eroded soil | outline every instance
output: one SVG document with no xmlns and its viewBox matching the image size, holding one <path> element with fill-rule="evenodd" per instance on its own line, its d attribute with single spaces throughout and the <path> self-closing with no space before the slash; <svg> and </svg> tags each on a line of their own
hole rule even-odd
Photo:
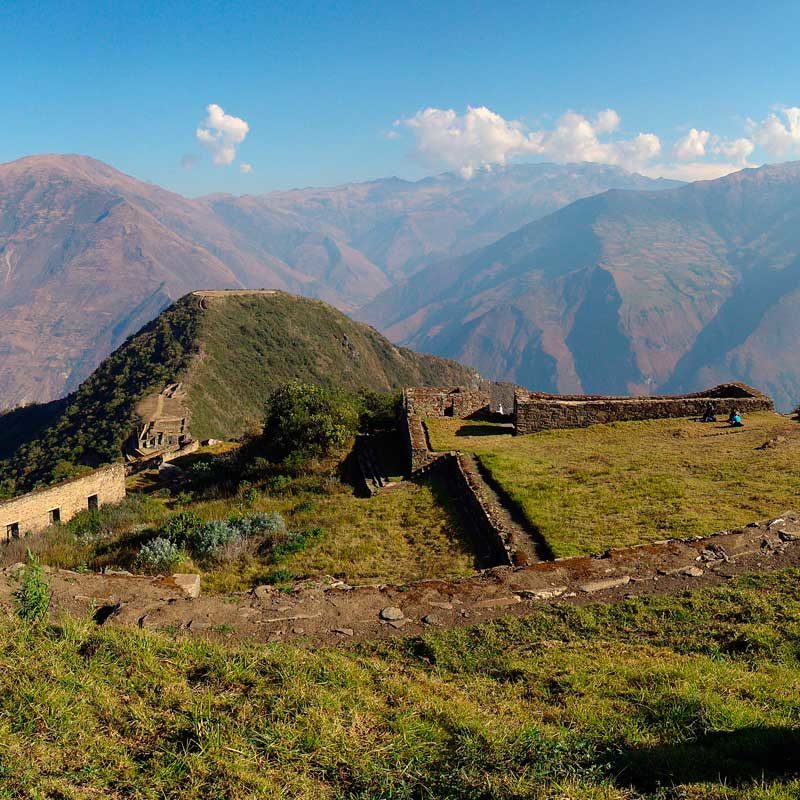
<svg viewBox="0 0 800 800">
<path fill-rule="evenodd" d="M 569 558 L 522 567 L 497 567 L 458 581 L 426 580 L 403 586 L 351 586 L 335 582 L 302 585 L 287 593 L 266 585 L 236 595 L 188 597 L 170 576 L 157 578 L 119 574 L 84 574 L 63 570 L 50 571 L 53 617 L 63 610 L 79 616 L 95 615 L 104 624 L 133 626 L 221 638 L 252 639 L 263 642 L 297 640 L 311 644 L 338 643 L 420 634 L 426 628 L 463 626 L 507 615 L 521 616 L 544 603 L 616 602 L 634 596 L 677 593 L 697 587 L 720 584 L 738 575 L 800 565 L 800 515 L 789 511 L 777 518 L 700 539 L 662 542 L 612 551 L 598 557 Z M 20 564 L 0 571 L 0 605 L 10 608 Z"/>
</svg>

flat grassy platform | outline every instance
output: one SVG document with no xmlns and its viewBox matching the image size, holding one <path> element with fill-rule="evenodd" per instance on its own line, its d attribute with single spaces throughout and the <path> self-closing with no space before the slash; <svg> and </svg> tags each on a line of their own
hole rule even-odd
<svg viewBox="0 0 800 800">
<path fill-rule="evenodd" d="M 438 418 L 426 421 L 432 445 L 437 450 L 457 449 L 477 454 L 486 469 L 532 525 L 537 526 L 557 557 L 580 555 L 667 538 L 681 538 L 713 533 L 777 514 L 797 505 L 800 494 L 800 423 L 770 412 L 748 415 L 744 429 L 732 429 L 724 424 L 703 424 L 689 419 L 618 423 L 513 437 L 510 427 L 482 422 Z M 758 448 L 778 436 L 784 439 L 766 450 Z"/>
<path fill-rule="evenodd" d="M 353 584 L 374 583 L 399 583 L 435 577 L 452 578 L 473 574 L 477 567 L 472 545 L 462 532 L 461 524 L 442 487 L 433 482 L 429 484 L 404 483 L 368 499 L 354 497 L 349 487 L 334 483 L 321 493 L 301 492 L 262 497 L 250 510 L 277 511 L 283 515 L 290 529 L 321 527 L 323 535 L 306 549 L 291 555 L 278 566 L 299 578 L 333 575 Z M 220 565 L 204 574 L 204 587 L 209 591 L 231 591 L 245 589 L 268 580 L 273 569 L 256 557 Z M 224 518 L 232 512 L 231 501 L 213 501 L 192 504 L 192 510 L 207 519 Z"/>
<path fill-rule="evenodd" d="M 293 581 L 334 575 L 351 584 L 376 583 L 400 583 L 429 578 L 455 578 L 473 574 L 478 567 L 473 543 L 463 531 L 462 522 L 443 487 L 438 482 L 402 483 L 368 499 L 355 497 L 351 487 L 325 475 L 307 475 L 291 482 L 280 490 L 257 490 L 254 500 L 246 502 L 239 496 L 202 500 L 144 492 L 159 482 L 147 472 L 130 478 L 128 498 L 120 505 L 101 508 L 100 525 L 104 532 L 100 537 L 76 535 L 70 526 L 53 526 L 42 533 L 11 542 L 0 550 L 0 564 L 11 564 L 24 559 L 27 548 L 40 555 L 42 562 L 55 567 L 96 570 L 109 566 L 136 570 L 134 559 L 144 541 L 153 537 L 171 514 L 188 510 L 204 520 L 219 520 L 255 512 L 280 512 L 290 531 L 318 530 L 305 548 L 275 561 L 250 549 L 226 559 L 197 565 L 190 560 L 182 562 L 180 570 L 202 572 L 203 592 L 239 592 L 270 581 L 288 586 Z"/>
</svg>

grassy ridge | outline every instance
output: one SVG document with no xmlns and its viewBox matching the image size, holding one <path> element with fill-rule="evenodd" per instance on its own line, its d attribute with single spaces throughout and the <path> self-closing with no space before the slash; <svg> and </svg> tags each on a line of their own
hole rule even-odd
<svg viewBox="0 0 800 800">
<path fill-rule="evenodd" d="M 723 425 L 705 425 L 686 419 L 618 423 L 571 430 L 548 431 L 521 437 L 508 436 L 508 430 L 496 426 L 435 418 L 427 422 L 434 448 L 441 450 L 458 449 L 477 453 L 483 465 L 530 522 L 539 529 L 557 557 L 579 555 L 661 539 L 705 535 L 778 514 L 796 505 L 800 489 L 800 426 L 796 421 L 770 413 L 748 415 L 745 429 L 734 431 Z M 767 442 L 781 437 L 774 447 L 758 449 Z"/>
<path fill-rule="evenodd" d="M 199 317 L 197 305 L 184 298 L 166 310 L 109 356 L 75 392 L 56 404 L 59 413 L 45 426 L 32 408 L 0 415 L 0 429 L 7 420 L 15 422 L 16 444 L 26 439 L 9 457 L 0 462 L 0 488 L 4 485 L 7 491 L 26 491 L 34 486 L 70 476 L 70 465 L 94 466 L 119 459 L 122 442 L 135 428 L 135 405 L 141 397 L 167 383 L 187 368 L 195 352 Z M 27 436 L 19 429 L 22 419 L 27 423 Z"/>
<path fill-rule="evenodd" d="M 262 421 L 264 402 L 271 391 L 294 378 L 326 387 L 351 391 L 362 389 L 387 392 L 411 385 L 447 386 L 469 383 L 474 377 L 475 372 L 454 362 L 396 347 L 370 327 L 357 323 L 325 303 L 282 293 L 267 295 L 231 295 L 208 299 L 199 334 L 202 355 L 187 378 L 192 432 L 198 438 L 228 438 L 238 436 L 249 427 Z"/>
<path fill-rule="evenodd" d="M 352 649 L 310 652 L 294 645 L 230 646 L 69 622 L 44 634 L 28 632 L 6 617 L 0 621 L 0 797 L 215 798 L 451 798 L 455 800 L 598 799 L 788 800 L 800 794 L 797 756 L 800 734 L 800 572 L 787 571 L 677 597 L 632 600 L 616 606 L 543 608 L 524 618 Z"/>
<path fill-rule="evenodd" d="M 280 293 L 223 296 L 207 300 L 208 310 L 201 310 L 199 298 L 190 294 L 175 303 L 111 354 L 72 395 L 52 405 L 15 410 L 0 417 L 0 497 L 71 476 L 73 466 L 91 467 L 120 458 L 122 443 L 135 428 L 137 401 L 175 380 L 187 382 L 191 433 L 197 438 L 235 438 L 262 420 L 267 394 L 292 378 L 344 390 L 368 389 L 387 392 L 408 385 L 452 385 L 471 381 L 475 372 L 456 363 L 396 347 L 371 328 L 355 322 L 323 303 Z"/>
</svg>

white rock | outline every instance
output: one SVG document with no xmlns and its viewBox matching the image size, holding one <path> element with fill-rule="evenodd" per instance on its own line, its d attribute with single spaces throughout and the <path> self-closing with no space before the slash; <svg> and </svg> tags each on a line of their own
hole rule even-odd
<svg viewBox="0 0 800 800">
<path fill-rule="evenodd" d="M 200 574 L 186 574 L 178 573 L 172 575 L 172 579 L 176 586 L 184 592 L 188 596 L 192 598 L 197 598 L 200 594 Z"/>
</svg>

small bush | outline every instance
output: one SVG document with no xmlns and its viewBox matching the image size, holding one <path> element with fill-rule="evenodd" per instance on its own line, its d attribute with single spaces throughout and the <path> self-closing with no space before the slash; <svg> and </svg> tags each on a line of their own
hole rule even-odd
<svg viewBox="0 0 800 800">
<path fill-rule="evenodd" d="M 183 553 L 175 543 L 165 537 L 158 537 L 143 545 L 140 550 L 135 563 L 138 568 L 152 572 L 172 572 L 177 565 L 183 558 Z"/>
<path fill-rule="evenodd" d="M 231 517 L 228 522 L 239 534 L 242 538 L 249 538 L 261 535 L 274 534 L 285 530 L 285 522 L 282 516 L 276 512 L 267 513 L 263 512 L 254 513 L 237 517 Z"/>
<path fill-rule="evenodd" d="M 273 548 L 272 555 L 273 560 L 277 562 L 285 558 L 294 553 L 301 551 L 320 538 L 321 538 L 324 532 L 320 527 L 312 527 L 287 533 L 286 537 Z"/>
<path fill-rule="evenodd" d="M 99 509 L 81 511 L 67 523 L 67 530 L 79 541 L 85 543 L 92 543 L 101 537 L 104 528 L 103 523 Z"/>
<path fill-rule="evenodd" d="M 161 529 L 160 535 L 177 546 L 183 545 L 190 541 L 200 530 L 205 524 L 195 513 L 188 511 L 183 511 L 169 517 Z"/>
<path fill-rule="evenodd" d="M 359 416 L 359 431 L 371 433 L 378 431 L 395 429 L 402 407 L 402 393 L 386 393 L 362 390 L 358 394 L 358 401 L 361 408 Z"/>
<path fill-rule="evenodd" d="M 218 520 L 214 520 L 206 523 L 201 527 L 194 531 L 187 543 L 192 553 L 200 559 L 207 559 L 215 556 L 228 545 L 242 538 L 240 534 L 233 526 L 226 522 Z"/>
<path fill-rule="evenodd" d="M 50 589 L 38 558 L 28 550 L 25 567 L 22 572 L 20 587 L 13 594 L 16 615 L 23 621 L 30 624 L 38 624 L 43 621 L 49 608 L 50 600 Z"/>
<path fill-rule="evenodd" d="M 285 523 L 281 514 L 259 512 L 238 516 L 233 516 L 226 521 L 218 520 L 204 522 L 193 514 L 186 512 L 173 516 L 162 529 L 162 537 L 176 544 L 186 547 L 192 555 L 200 559 L 208 559 L 235 556 L 237 548 L 230 548 L 235 544 L 258 536 L 274 538 L 285 531 Z M 275 543 L 271 539 L 269 547 Z"/>
<path fill-rule="evenodd" d="M 268 490 L 277 493 L 283 492 L 292 482 L 292 477 L 282 474 L 278 474 L 270 477 L 267 481 L 267 486 Z"/>
<path fill-rule="evenodd" d="M 279 568 L 272 571 L 267 578 L 267 583 L 274 585 L 287 585 L 292 583 L 295 579 L 294 573 L 290 570 L 283 568 Z"/>
<path fill-rule="evenodd" d="M 267 410 L 261 446 L 272 461 L 282 461 L 291 456 L 298 460 L 325 456 L 345 444 L 348 438 L 355 433 L 359 417 L 352 402 L 342 395 L 315 385 L 292 381 L 272 393 L 267 402 Z"/>
</svg>

